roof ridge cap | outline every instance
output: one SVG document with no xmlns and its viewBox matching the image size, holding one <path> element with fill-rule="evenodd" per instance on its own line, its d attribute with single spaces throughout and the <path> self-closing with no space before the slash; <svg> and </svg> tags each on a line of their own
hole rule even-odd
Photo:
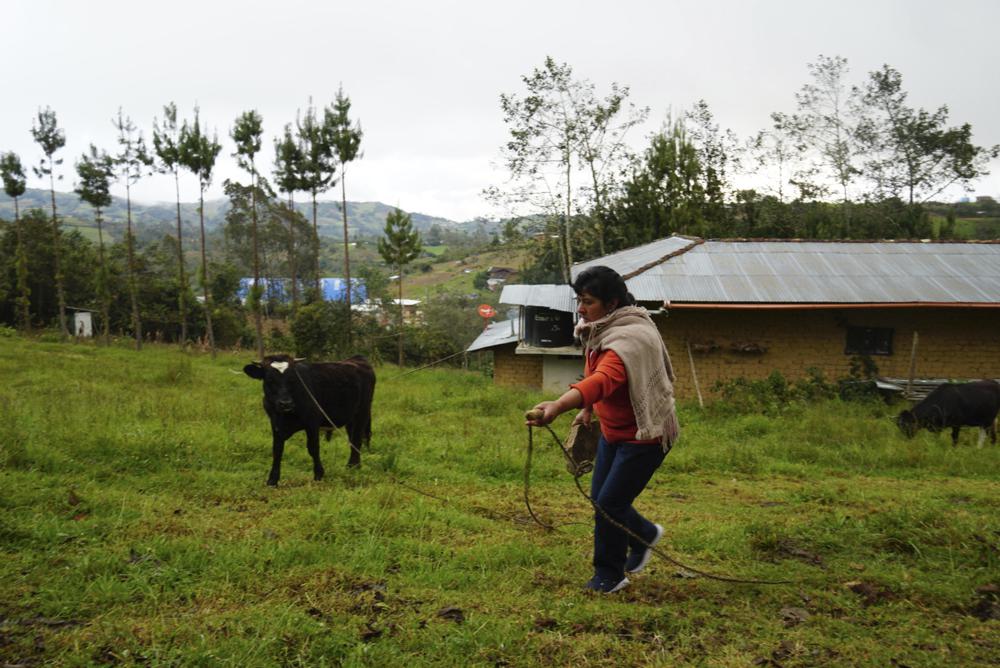
<svg viewBox="0 0 1000 668">
<path fill-rule="evenodd" d="M 623 275 L 622 278 L 628 280 L 668 260 L 683 254 L 697 246 L 706 243 L 704 239 L 696 237 L 690 237 L 679 235 L 672 235 L 691 241 L 688 245 L 680 249 L 673 251 L 662 257 Z"/>
</svg>

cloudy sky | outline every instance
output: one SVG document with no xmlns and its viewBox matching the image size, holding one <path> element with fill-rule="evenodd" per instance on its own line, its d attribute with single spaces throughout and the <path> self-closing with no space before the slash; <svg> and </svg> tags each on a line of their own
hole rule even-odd
<svg viewBox="0 0 1000 668">
<path fill-rule="evenodd" d="M 495 213 L 479 194 L 485 186 L 504 183 L 504 172 L 497 165 L 505 130 L 499 106 L 499 93 L 521 92 L 520 76 L 541 65 L 546 55 L 571 65 L 578 77 L 592 80 L 602 92 L 614 81 L 631 87 L 633 101 L 652 110 L 648 124 L 630 138 L 639 147 L 672 109 L 676 114 L 704 97 L 722 125 L 746 137 L 767 126 L 771 111 L 793 111 L 795 91 L 807 80 L 806 64 L 821 54 L 847 57 L 854 81 L 887 63 L 899 70 L 913 105 L 931 108 L 947 103 L 953 124 L 970 122 L 978 145 L 1000 144 L 1000 95 L 996 31 L 1000 23 L 1000 3 L 990 0 L 843 0 L 833 3 L 808 0 L 592 1 L 507 0 L 492 3 L 444 0 L 397 2 L 173 0 L 166 2 L 47 0 L 5 0 L 0 53 L 4 71 L 0 109 L 0 150 L 13 150 L 32 165 L 41 156 L 29 133 L 37 108 L 51 105 L 67 135 L 62 190 L 73 188 L 72 162 L 92 143 L 110 150 L 116 146 L 110 120 L 120 105 L 148 134 L 164 103 L 174 100 L 185 118 L 199 104 L 205 124 L 217 130 L 223 147 L 210 196 L 221 196 L 221 180 L 238 175 L 228 134 L 236 115 L 251 108 L 259 110 L 265 123 L 265 164 L 272 164 L 272 137 L 313 99 L 325 106 L 342 84 L 364 129 L 363 159 L 348 168 L 347 187 L 350 200 L 377 200 L 409 210 L 460 220 Z M 173 201 L 173 184 L 168 177 L 154 175 L 133 190 L 140 201 Z M 1000 162 L 994 162 L 991 175 L 976 184 L 975 193 L 1000 196 Z M 184 200 L 196 200 L 197 186 L 190 175 L 182 184 Z M 31 175 L 29 187 L 48 185 Z"/>
</svg>

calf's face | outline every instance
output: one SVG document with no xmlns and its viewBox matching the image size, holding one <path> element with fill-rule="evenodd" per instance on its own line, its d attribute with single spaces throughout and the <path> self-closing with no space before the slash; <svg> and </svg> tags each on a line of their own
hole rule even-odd
<svg viewBox="0 0 1000 668">
<path fill-rule="evenodd" d="M 906 437 L 911 438 L 916 434 L 918 427 L 917 420 L 913 413 L 908 410 L 904 410 L 896 417 L 896 424 Z"/>
<path fill-rule="evenodd" d="M 263 364 L 257 362 L 246 365 L 243 370 L 245 374 L 254 379 L 262 380 L 265 399 L 279 412 L 287 414 L 295 411 L 295 403 L 289 388 L 290 362 L 275 361 Z"/>
</svg>

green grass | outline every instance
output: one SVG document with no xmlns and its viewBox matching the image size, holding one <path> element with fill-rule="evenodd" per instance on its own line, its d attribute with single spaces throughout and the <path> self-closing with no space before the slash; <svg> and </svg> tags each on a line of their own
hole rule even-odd
<svg viewBox="0 0 1000 668">
<path fill-rule="evenodd" d="M 217 360 L 152 346 L 141 352 L 29 341 L 0 338 L 0 659 L 14 665 L 506 665 L 782 665 L 989 665 L 1000 660 L 1000 622 L 979 620 L 972 611 L 989 609 L 975 588 L 1000 582 L 1000 448 L 977 449 L 971 431 L 954 450 L 946 435 L 901 439 L 883 406 L 838 403 L 790 408 L 781 418 L 727 414 L 722 408 L 681 406 L 683 437 L 636 505 L 668 529 L 663 543 L 674 556 L 701 569 L 743 577 L 792 579 L 793 586 L 738 585 L 676 577 L 677 568 L 657 560 L 621 594 L 602 598 L 580 590 L 590 574 L 590 514 L 552 448 L 545 442 L 536 451 L 531 498 L 538 513 L 555 522 L 574 522 L 549 533 L 528 522 L 521 496 L 525 438 L 520 414 L 542 396 L 495 387 L 478 374 L 432 369 L 396 379 L 396 367 L 380 367 L 372 442 L 361 469 L 348 471 L 345 437 L 321 445 L 328 479 L 316 484 L 301 434 L 287 447 L 280 487 L 263 485 L 270 464 L 269 427 L 260 406 L 260 385 L 239 372 L 247 356 L 221 353 Z M 414 492 L 400 482 L 449 500 L 445 502 Z"/>
</svg>

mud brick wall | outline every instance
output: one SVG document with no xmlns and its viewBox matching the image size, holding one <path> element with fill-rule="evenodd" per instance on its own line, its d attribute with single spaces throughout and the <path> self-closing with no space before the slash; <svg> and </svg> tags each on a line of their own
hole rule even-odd
<svg viewBox="0 0 1000 668">
<path fill-rule="evenodd" d="M 493 348 L 494 358 L 494 382 L 498 385 L 514 387 L 527 387 L 538 389 L 542 388 L 543 378 L 543 359 L 541 355 L 519 355 L 515 354 L 516 343 L 511 343 Z"/>
<path fill-rule="evenodd" d="M 676 391 L 680 398 L 696 397 L 686 345 L 690 340 L 699 383 L 706 398 L 712 397 L 714 383 L 741 377 L 760 379 L 777 370 L 790 380 L 806 377 L 807 368 L 816 367 L 828 381 L 847 376 L 852 355 L 845 354 L 847 326 L 893 328 L 892 355 L 871 355 L 882 376 L 906 378 L 909 372 L 913 332 L 919 333 L 915 373 L 917 377 L 950 378 L 1000 378 L 1000 309 L 927 308 L 833 309 L 814 310 L 672 310 L 666 318 L 658 315 L 655 319 L 669 350 L 677 378 Z M 750 349 L 739 353 L 736 348 Z"/>
</svg>

